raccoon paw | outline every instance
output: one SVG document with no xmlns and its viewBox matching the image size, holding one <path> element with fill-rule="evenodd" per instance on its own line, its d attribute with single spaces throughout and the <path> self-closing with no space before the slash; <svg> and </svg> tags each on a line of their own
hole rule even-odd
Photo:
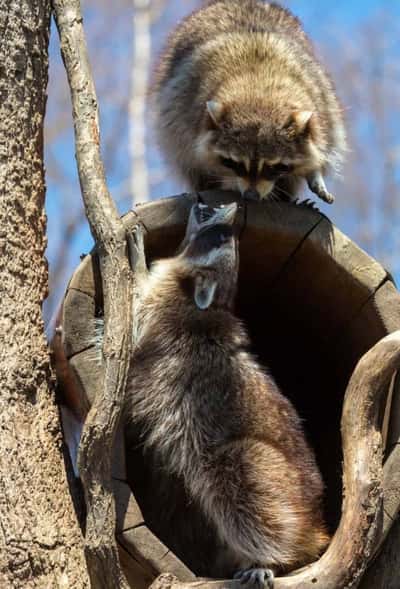
<svg viewBox="0 0 400 589">
<path fill-rule="evenodd" d="M 274 574 L 272 570 L 268 568 L 259 568 L 255 567 L 238 571 L 234 576 L 234 579 L 238 579 L 241 584 L 245 584 L 255 589 L 273 589 L 274 585 Z"/>
<path fill-rule="evenodd" d="M 316 171 L 311 173 L 307 176 L 307 182 L 310 190 L 314 193 L 325 202 L 329 204 L 333 203 L 335 199 L 333 195 L 329 193 L 326 187 L 324 179 L 320 171 Z"/>
<path fill-rule="evenodd" d="M 134 228 L 131 233 L 127 233 L 128 253 L 132 270 L 139 274 L 145 275 L 147 271 L 144 243 L 144 231 L 142 226 L 138 224 Z"/>
<path fill-rule="evenodd" d="M 329 204 L 331 204 L 335 201 L 335 197 L 332 194 L 325 190 L 316 193 L 323 201 Z"/>
</svg>

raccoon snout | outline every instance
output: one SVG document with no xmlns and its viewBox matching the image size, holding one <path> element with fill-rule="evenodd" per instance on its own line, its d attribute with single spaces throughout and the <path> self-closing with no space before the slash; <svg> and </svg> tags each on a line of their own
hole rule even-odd
<svg viewBox="0 0 400 589">
<path fill-rule="evenodd" d="M 247 189 L 243 194 L 244 199 L 249 200 L 256 200 L 256 201 L 260 200 L 260 194 L 256 189 L 252 188 L 251 189 Z"/>
</svg>

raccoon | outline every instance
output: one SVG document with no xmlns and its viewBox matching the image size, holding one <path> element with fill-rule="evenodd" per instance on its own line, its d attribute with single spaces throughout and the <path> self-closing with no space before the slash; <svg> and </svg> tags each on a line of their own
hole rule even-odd
<svg viewBox="0 0 400 589">
<path fill-rule="evenodd" d="M 331 80 L 315 56 L 313 48 L 298 19 L 287 10 L 274 3 L 267 3 L 260 0 L 214 0 L 184 20 L 172 34 L 156 69 L 151 92 L 161 148 L 180 174 L 194 190 L 220 188 L 239 191 L 248 198 L 293 200 L 305 178 L 311 191 L 330 204 L 334 199 L 325 186 L 324 177 L 327 172 L 339 170 L 346 147 L 346 135 L 342 111 Z"/>
<path fill-rule="evenodd" d="M 192 208 L 185 238 L 176 256 L 154 262 L 142 286 L 144 294 L 138 310 L 139 331 L 128 377 L 126 421 L 128 478 L 149 526 L 198 576 L 236 577 L 272 587 L 274 574 L 287 571 L 312 561 L 321 553 L 328 541 L 321 510 L 323 486 L 313 453 L 306 441 L 299 418 L 293 406 L 282 394 L 272 378 L 257 362 L 248 350 L 249 341 L 245 328 L 233 312 L 239 265 L 238 243 L 232 223 L 238 206 L 234 204 L 216 210 L 200 204 Z M 143 259 L 142 245 L 137 249 Z"/>
</svg>

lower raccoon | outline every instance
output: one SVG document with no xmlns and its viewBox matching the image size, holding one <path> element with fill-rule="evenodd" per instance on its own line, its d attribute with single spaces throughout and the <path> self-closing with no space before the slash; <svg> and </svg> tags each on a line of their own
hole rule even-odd
<svg viewBox="0 0 400 589">
<path fill-rule="evenodd" d="M 258 0 L 213 0 L 185 19 L 170 36 L 155 73 L 152 94 L 156 117 L 156 126 L 162 150 L 186 182 L 196 190 L 215 188 L 238 190 L 250 198 L 272 198 L 293 199 L 304 178 L 314 193 L 327 202 L 335 200 L 326 188 L 323 176 L 329 171 L 338 169 L 346 148 L 346 136 L 342 111 L 332 82 L 315 55 L 313 48 L 298 19 L 287 10 L 275 4 Z"/>
<path fill-rule="evenodd" d="M 219 577 L 237 576 L 273 586 L 274 574 L 288 571 L 316 559 L 328 542 L 321 511 L 323 484 L 312 451 L 306 442 L 299 417 L 290 402 L 281 393 L 273 380 L 248 351 L 249 341 L 245 328 L 233 312 L 238 275 L 238 242 L 232 226 L 237 204 L 215 209 L 199 204 L 192 208 L 185 238 L 177 255 L 155 262 L 144 280 L 143 295 L 138 312 L 139 324 L 138 338 L 128 377 L 126 427 L 129 480 L 149 526 L 197 575 Z M 139 238 L 135 254 L 144 258 L 143 246 Z"/>
</svg>

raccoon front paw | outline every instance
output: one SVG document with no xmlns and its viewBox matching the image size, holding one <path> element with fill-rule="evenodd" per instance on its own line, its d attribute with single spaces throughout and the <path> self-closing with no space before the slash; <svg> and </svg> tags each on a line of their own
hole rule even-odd
<svg viewBox="0 0 400 589">
<path fill-rule="evenodd" d="M 255 567 L 238 571 L 234 576 L 234 579 L 238 579 L 241 584 L 245 584 L 252 588 L 257 589 L 273 589 L 274 585 L 274 574 L 272 570 L 268 568 L 259 568 Z"/>
<path fill-rule="evenodd" d="M 145 254 L 144 241 L 144 228 L 139 224 L 133 228 L 132 232 L 127 234 L 128 251 L 131 267 L 134 272 L 141 275 L 145 275 L 147 272 L 146 258 Z"/>
<path fill-rule="evenodd" d="M 317 172 L 313 172 L 307 176 L 307 182 L 310 190 L 314 193 L 325 202 L 329 204 L 333 203 L 335 199 L 333 195 L 329 193 L 326 187 L 325 182 L 322 175 L 320 171 L 315 171 Z"/>
<path fill-rule="evenodd" d="M 315 193 L 325 202 L 329 204 L 331 204 L 334 202 L 335 198 L 333 195 L 326 190 L 321 190 Z"/>
</svg>

